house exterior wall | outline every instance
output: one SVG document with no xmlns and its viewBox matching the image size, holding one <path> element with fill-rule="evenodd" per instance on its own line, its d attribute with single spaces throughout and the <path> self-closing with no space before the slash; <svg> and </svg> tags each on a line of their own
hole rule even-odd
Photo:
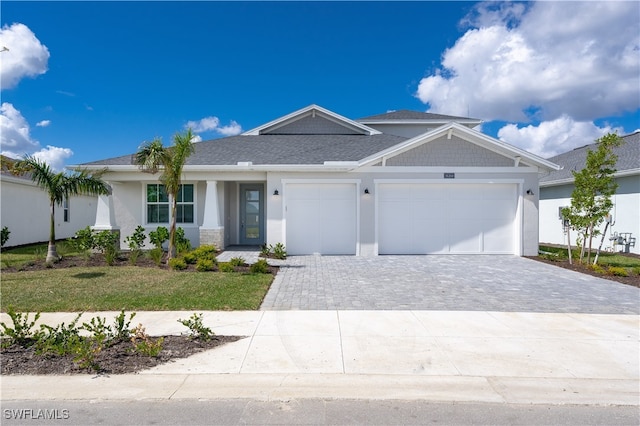
<svg viewBox="0 0 640 426">
<path fill-rule="evenodd" d="M 49 201 L 44 191 L 30 181 L 24 179 L 2 176 L 0 183 L 0 220 L 1 226 L 7 226 L 11 233 L 6 247 L 42 242 L 49 240 L 50 220 Z M 77 231 L 95 223 L 97 197 L 83 196 L 76 196 L 69 199 L 69 221 L 64 223 L 64 215 L 62 206 L 55 206 L 55 213 L 56 239 L 62 239 L 71 238 Z"/>
<path fill-rule="evenodd" d="M 437 183 L 474 182 L 507 182 L 516 184 L 519 192 L 519 211 L 522 240 L 515 243 L 521 246 L 522 255 L 536 255 L 538 251 L 538 182 L 537 169 L 494 168 L 490 169 L 454 167 L 448 168 L 426 168 L 386 167 L 378 169 L 370 167 L 365 170 L 341 173 L 269 173 L 267 177 L 267 245 L 286 241 L 286 224 L 282 219 L 285 214 L 286 202 L 286 189 L 288 181 L 317 183 L 324 182 L 356 180 L 358 188 L 359 215 L 358 219 L 359 233 L 359 254 L 363 256 L 373 256 L 377 254 L 376 240 L 376 213 L 375 209 L 376 181 L 381 179 L 414 180 Z M 455 179 L 449 180 L 442 179 L 445 172 L 455 174 Z M 279 196 L 270 195 L 275 187 L 279 188 Z M 525 195 L 527 189 L 534 191 L 532 196 Z M 370 194 L 364 195 L 364 188 L 370 189 Z"/>
<path fill-rule="evenodd" d="M 616 178 L 619 185 L 617 192 L 612 198 L 615 207 L 612 212 L 614 223 L 607 231 L 603 245 L 603 249 L 608 250 L 614 249 L 613 243 L 609 239 L 613 233 L 631 233 L 636 239 L 635 247 L 630 247 L 630 252 L 640 254 L 640 199 L 640 175 Z M 559 215 L 559 208 L 570 206 L 571 202 L 571 194 L 574 188 L 574 184 L 540 187 L 540 243 L 566 244 L 567 242 Z M 571 232 L 571 244 L 576 245 L 577 232 Z M 624 248 L 618 245 L 615 251 L 619 251 Z M 599 228 L 601 232 L 605 229 L 603 223 Z M 600 237 L 598 237 L 596 246 L 600 243 Z"/>
</svg>

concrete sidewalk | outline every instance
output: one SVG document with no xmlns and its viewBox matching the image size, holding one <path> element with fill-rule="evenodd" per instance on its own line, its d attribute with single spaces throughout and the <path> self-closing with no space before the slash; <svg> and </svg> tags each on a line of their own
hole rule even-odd
<svg viewBox="0 0 640 426">
<path fill-rule="evenodd" d="M 203 311 L 204 324 L 220 335 L 242 335 L 248 338 L 136 374 L 104 376 L 4 376 L 1 383 L 2 401 L 21 400 L 107 400 L 251 398 L 261 400 L 306 398 L 394 399 L 443 401 L 559 404 L 640 405 L 639 316 L 598 314 L 437 311 L 265 311 L 233 312 Z M 142 323 L 150 335 L 180 334 L 187 330 L 176 320 L 189 318 L 193 311 L 179 312 L 138 312 L 132 323 Z M 52 324 L 67 323 L 76 316 L 72 313 L 42 313 L 41 321 Z M 85 313 L 86 319 L 96 316 L 107 317 L 109 324 L 117 312 Z M 6 313 L 0 319 L 7 323 Z"/>
</svg>

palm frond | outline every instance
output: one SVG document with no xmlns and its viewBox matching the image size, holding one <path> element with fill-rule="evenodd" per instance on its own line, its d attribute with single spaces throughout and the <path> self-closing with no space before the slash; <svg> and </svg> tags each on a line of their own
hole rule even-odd
<svg viewBox="0 0 640 426">
<path fill-rule="evenodd" d="M 153 173 L 157 173 L 160 169 L 165 167 L 168 162 L 169 153 L 162 143 L 161 139 L 155 137 L 155 139 L 142 145 L 134 156 L 134 163 L 139 166 L 142 171 Z"/>
</svg>

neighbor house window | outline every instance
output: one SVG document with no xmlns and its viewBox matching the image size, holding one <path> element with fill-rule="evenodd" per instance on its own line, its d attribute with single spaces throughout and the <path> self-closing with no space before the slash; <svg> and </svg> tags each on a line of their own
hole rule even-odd
<svg viewBox="0 0 640 426">
<path fill-rule="evenodd" d="M 163 184 L 148 184 L 146 195 L 147 219 L 147 223 L 169 223 L 170 215 L 170 206 L 169 197 Z M 180 186 L 177 196 L 177 200 L 176 223 L 194 223 L 194 184 L 185 184 Z"/>
<path fill-rule="evenodd" d="M 70 207 L 69 200 L 66 196 L 63 200 L 63 221 L 65 222 L 69 222 L 70 220 Z"/>
</svg>

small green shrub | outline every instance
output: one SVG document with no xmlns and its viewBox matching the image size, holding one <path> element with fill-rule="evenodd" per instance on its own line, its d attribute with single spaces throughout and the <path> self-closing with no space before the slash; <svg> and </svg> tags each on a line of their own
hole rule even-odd
<svg viewBox="0 0 640 426">
<path fill-rule="evenodd" d="M 116 245 L 119 240 L 119 235 L 109 230 L 104 230 L 97 233 L 93 236 L 94 242 L 94 248 L 101 252 L 105 257 L 106 262 L 111 267 L 115 262 L 118 252 Z"/>
<path fill-rule="evenodd" d="M 196 257 L 196 259 L 206 258 L 210 259 L 214 259 L 216 257 L 217 249 L 214 245 L 201 245 L 192 252 Z"/>
<path fill-rule="evenodd" d="M 3 226 L 0 232 L 0 247 L 3 247 L 9 239 L 10 232 L 7 226 Z"/>
<path fill-rule="evenodd" d="M 148 253 L 151 258 L 157 266 L 160 266 L 162 263 L 164 252 L 162 248 L 161 247 L 157 247 L 153 249 L 151 249 Z"/>
<path fill-rule="evenodd" d="M 140 323 L 132 332 L 131 341 L 136 352 L 142 355 L 153 357 L 157 357 L 162 350 L 163 346 L 164 338 L 160 337 L 154 341 L 146 334 L 145 329 Z"/>
<path fill-rule="evenodd" d="M 277 243 L 276 245 L 272 247 L 272 251 L 275 258 L 278 259 L 286 259 L 287 255 L 287 253 L 285 247 L 282 243 Z"/>
<path fill-rule="evenodd" d="M 114 328 L 113 330 L 115 338 L 123 340 L 129 339 L 131 335 L 131 331 L 130 324 L 131 320 L 135 317 L 136 313 L 134 312 L 130 314 L 128 320 L 126 319 L 126 315 L 124 310 L 122 310 L 119 315 L 115 317 L 114 324 Z"/>
<path fill-rule="evenodd" d="M 157 248 L 162 248 L 163 243 L 169 239 L 169 232 L 166 227 L 159 226 L 155 231 L 149 231 L 149 238 L 152 244 Z"/>
<path fill-rule="evenodd" d="M 243 266 L 246 264 L 246 260 L 244 258 L 240 257 L 232 257 L 229 262 L 232 266 L 237 267 Z"/>
<path fill-rule="evenodd" d="M 181 258 L 173 258 L 169 259 L 168 264 L 169 268 L 173 270 L 183 270 L 187 268 L 187 264 L 184 259 L 180 257 Z"/>
<path fill-rule="evenodd" d="M 590 269 L 599 274 L 605 274 L 606 272 L 606 271 L 603 267 L 598 264 L 595 264 L 587 266 L 590 268 Z"/>
<path fill-rule="evenodd" d="M 257 273 L 264 274 L 269 273 L 269 266 L 266 260 L 264 259 L 259 259 L 258 261 L 250 266 L 250 272 L 253 273 Z"/>
<path fill-rule="evenodd" d="M 610 275 L 624 277 L 628 277 L 629 275 L 628 271 L 623 267 L 616 267 L 610 266 L 607 271 Z"/>
<path fill-rule="evenodd" d="M 55 327 L 44 324 L 40 325 L 43 333 L 36 343 L 37 353 L 40 354 L 54 353 L 60 355 L 73 354 L 82 339 L 79 334 L 81 329 L 77 324 L 82 314 L 83 313 L 79 313 L 74 320 L 70 322 L 68 326 L 62 323 Z"/>
<path fill-rule="evenodd" d="M 146 236 L 144 232 L 146 230 L 142 226 L 138 225 L 134 231 L 132 235 L 126 237 L 125 242 L 130 250 L 129 260 L 132 265 L 136 264 L 138 259 L 142 252 L 142 248 L 144 247 L 144 243 Z"/>
<path fill-rule="evenodd" d="M 632 272 L 635 276 L 636 275 L 640 276 L 640 266 L 636 266 L 638 267 L 634 267 L 632 268 Z"/>
<path fill-rule="evenodd" d="M 198 259 L 195 253 L 191 252 L 187 252 L 189 253 L 184 253 L 182 256 L 187 264 L 194 264 L 196 263 Z"/>
<path fill-rule="evenodd" d="M 86 228 L 76 231 L 75 236 L 67 240 L 69 244 L 73 247 L 79 252 L 87 259 L 91 256 L 91 251 L 94 246 L 94 234 L 88 225 Z"/>
<path fill-rule="evenodd" d="M 227 262 L 225 262 L 219 264 L 219 271 L 222 272 L 235 272 L 235 269 L 233 265 Z"/>
<path fill-rule="evenodd" d="M 200 272 L 213 271 L 215 268 L 215 261 L 211 259 L 202 258 L 197 260 L 196 266 L 196 270 Z"/>
<path fill-rule="evenodd" d="M 177 254 L 181 254 L 190 251 L 192 247 L 189 239 L 185 235 L 184 229 L 178 226 L 175 233 L 175 242 L 176 250 Z"/>
<path fill-rule="evenodd" d="M 267 257 L 270 255 L 271 251 L 271 249 L 269 245 L 263 244 L 261 247 L 261 254 L 262 256 Z"/>
<path fill-rule="evenodd" d="M 2 329 L 0 332 L 0 336 L 3 341 L 3 345 L 9 346 L 12 344 L 17 344 L 23 346 L 29 345 L 38 332 L 33 330 L 33 328 L 40 317 L 40 312 L 36 313 L 33 320 L 29 321 L 29 313 L 19 313 L 15 312 L 12 306 L 8 306 L 7 313 L 13 322 L 13 327 L 7 326 L 4 322 L 0 322 Z"/>
<path fill-rule="evenodd" d="M 212 339 L 215 335 L 210 328 L 204 326 L 202 319 L 203 315 L 194 313 L 188 320 L 178 319 L 178 322 L 187 327 L 189 331 L 190 338 L 203 341 L 207 341 Z"/>
</svg>

